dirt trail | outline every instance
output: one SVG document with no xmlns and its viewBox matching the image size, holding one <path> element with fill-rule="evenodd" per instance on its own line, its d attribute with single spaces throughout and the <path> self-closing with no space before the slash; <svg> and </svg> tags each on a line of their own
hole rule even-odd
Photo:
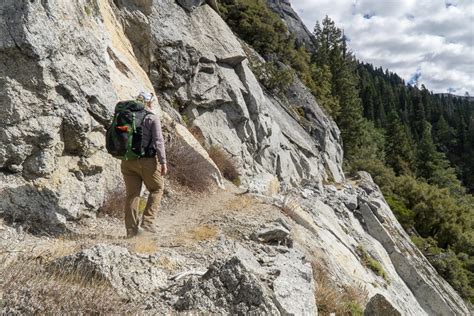
<svg viewBox="0 0 474 316">
<path fill-rule="evenodd" d="M 175 252 L 184 254 L 188 257 L 204 258 L 208 261 L 212 259 L 214 249 L 220 240 L 231 240 L 244 241 L 259 225 L 273 220 L 284 215 L 275 207 L 265 203 L 247 194 L 241 194 L 242 190 L 227 182 L 226 189 L 200 194 L 174 188 L 169 189 L 163 200 L 161 210 L 157 219 L 157 234 L 152 236 L 124 239 L 125 231 L 122 219 L 108 217 L 86 218 L 74 225 L 75 234 L 55 237 L 35 236 L 23 232 L 19 233 L 13 228 L 0 222 L 0 259 L 5 262 L 14 260 L 12 258 L 29 259 L 34 258 L 43 261 L 47 261 L 79 251 L 99 243 L 113 244 L 125 246 L 132 252 L 147 254 Z"/>
</svg>

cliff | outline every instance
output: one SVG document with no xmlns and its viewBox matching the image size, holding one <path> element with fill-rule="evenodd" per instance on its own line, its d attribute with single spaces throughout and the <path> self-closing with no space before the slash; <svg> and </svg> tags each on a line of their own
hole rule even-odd
<svg viewBox="0 0 474 316">
<path fill-rule="evenodd" d="M 61 273 L 80 271 L 105 281 L 123 299 L 134 299 L 143 303 L 140 309 L 158 313 L 194 311 L 217 313 L 317 314 L 317 274 L 323 270 L 338 289 L 358 287 L 370 299 L 381 293 L 388 305 L 405 315 L 468 315 L 469 311 L 460 297 L 436 272 L 412 243 L 395 218 L 378 188 L 367 174 L 361 173 L 359 179 L 346 179 L 342 169 L 343 155 L 339 128 L 320 107 L 306 87 L 297 78 L 285 95 L 276 95 L 262 88 L 251 69 L 250 60 L 259 56 L 236 37 L 214 9 L 201 1 L 144 0 L 6 1 L 0 3 L 0 214 L 8 225 L 2 230 L 11 240 L 26 238 L 34 243 L 45 244 L 44 237 L 25 235 L 22 231 L 74 234 L 89 227 L 106 230 L 95 214 L 107 198 L 107 193 L 122 185 L 118 164 L 104 152 L 104 132 L 116 101 L 134 97 L 141 89 L 158 93 L 165 132 L 184 141 L 189 151 L 206 165 L 204 174 L 226 189 L 208 197 L 187 196 L 193 207 L 180 209 L 168 217 L 165 204 L 160 238 L 151 242 L 169 242 L 148 256 L 123 247 L 116 231 L 99 246 L 95 238 L 78 252 L 55 256 L 47 262 L 48 269 L 62 268 Z M 219 171 L 202 147 L 220 147 L 239 164 L 243 190 L 254 197 L 240 201 L 241 192 L 230 183 L 223 181 Z M 191 223 L 215 227 L 220 237 L 194 239 L 190 245 L 166 248 L 185 237 L 167 228 L 172 227 L 187 236 L 184 228 Z M 286 1 L 270 1 L 272 8 L 280 10 L 290 29 L 301 29 L 302 23 Z M 7 312 L 33 312 L 28 309 L 7 306 Z M 187 129 L 198 131 L 202 138 L 201 146 Z M 301 40 L 310 45 L 312 39 L 303 28 Z M 295 107 L 303 108 L 309 119 L 302 120 Z M 191 267 L 191 274 L 175 274 Z M 175 263 L 164 266 L 163 257 Z M 22 246 L 13 242 L 3 247 Z M 8 261 L 21 260 L 8 255 Z M 13 302 L 7 291 L 4 295 Z"/>
<path fill-rule="evenodd" d="M 314 52 L 316 48 L 316 40 L 311 32 L 305 25 L 301 19 L 291 6 L 291 2 L 288 0 L 267 0 L 267 6 L 280 16 L 287 26 L 289 31 L 294 35 L 297 41 L 301 46 L 303 43 L 310 52 Z"/>
</svg>

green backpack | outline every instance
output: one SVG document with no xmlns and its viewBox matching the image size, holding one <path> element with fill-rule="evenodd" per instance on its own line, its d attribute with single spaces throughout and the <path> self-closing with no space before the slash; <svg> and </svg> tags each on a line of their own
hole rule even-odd
<svg viewBox="0 0 474 316">
<path fill-rule="evenodd" d="M 138 101 L 133 100 L 131 101 L 125 101 L 117 103 L 113 121 L 106 133 L 106 148 L 109 153 L 116 158 L 123 160 L 135 160 L 148 154 L 147 146 L 143 146 L 142 142 L 143 130 L 143 122 L 146 116 L 153 113 L 146 110 L 144 104 Z"/>
</svg>

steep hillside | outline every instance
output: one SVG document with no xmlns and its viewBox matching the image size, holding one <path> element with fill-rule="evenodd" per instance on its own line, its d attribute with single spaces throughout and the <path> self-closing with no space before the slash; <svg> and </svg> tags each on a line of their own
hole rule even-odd
<svg viewBox="0 0 474 316">
<path fill-rule="evenodd" d="M 434 270 L 398 223 L 379 189 L 366 172 L 347 180 L 342 169 L 343 152 L 339 128 L 318 104 L 310 91 L 296 78 L 282 94 L 261 87 L 250 62 L 264 60 L 235 35 L 214 9 L 204 1 L 139 0 L 7 1 L 0 3 L 0 209 L 2 220 L 0 228 L 0 297 L 2 312 L 17 314 L 41 312 L 65 313 L 79 310 L 84 312 L 161 314 L 195 312 L 211 313 L 305 315 L 340 313 L 361 314 L 363 309 L 374 315 L 390 310 L 396 315 L 469 315 L 469 310 L 461 298 Z M 197 193 L 173 184 L 168 186 L 158 224 L 160 232 L 150 238 L 123 240 L 120 220 L 96 217 L 97 211 L 122 184 L 118 164 L 105 153 L 103 135 L 115 103 L 146 89 L 157 92 L 166 138 L 181 141 L 187 154 L 169 164 L 199 163 L 199 175 L 213 180 L 216 185 L 207 192 Z M 221 148 L 237 163 L 241 171 L 240 188 L 225 180 L 204 149 Z M 108 300 L 95 299 L 100 292 L 111 293 Z"/>
</svg>

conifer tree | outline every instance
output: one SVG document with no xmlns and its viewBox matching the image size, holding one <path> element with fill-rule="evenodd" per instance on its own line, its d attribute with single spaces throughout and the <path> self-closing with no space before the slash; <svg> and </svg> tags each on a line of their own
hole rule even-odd
<svg viewBox="0 0 474 316">
<path fill-rule="evenodd" d="M 400 119 L 396 112 L 392 111 L 388 117 L 387 135 L 386 158 L 386 162 L 393 168 L 397 175 L 408 174 L 413 174 L 415 157 L 413 144 L 408 133 L 408 129 L 405 125 L 401 123 Z"/>
</svg>

